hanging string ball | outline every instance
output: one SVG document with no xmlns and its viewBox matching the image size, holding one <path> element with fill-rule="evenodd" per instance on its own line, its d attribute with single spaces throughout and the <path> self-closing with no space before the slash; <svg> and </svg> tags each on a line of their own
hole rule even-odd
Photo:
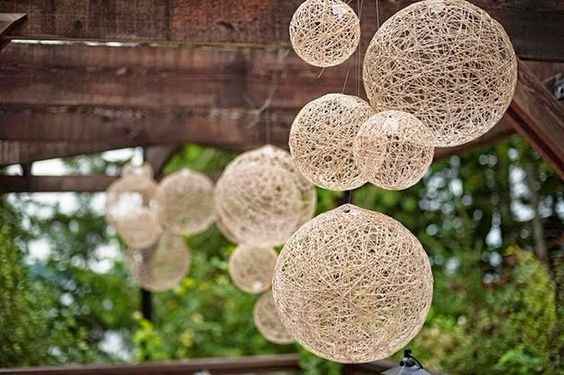
<svg viewBox="0 0 564 375">
<path fill-rule="evenodd" d="M 248 293 L 254 294 L 261 293 L 271 288 L 272 279 L 276 262 L 278 256 L 275 250 L 271 248 L 261 248 L 243 245 L 236 248 L 235 252 L 231 256 L 229 260 L 229 273 L 234 284 L 240 289 Z"/>
<path fill-rule="evenodd" d="M 359 44 L 361 32 L 359 19 L 352 8 L 341 0 L 307 0 L 299 6 L 292 18 L 289 29 L 291 43 L 298 56 L 308 63 L 318 67 L 328 67 L 338 65 L 346 61 L 355 51 Z"/>
<path fill-rule="evenodd" d="M 262 295 L 257 302 L 254 309 L 254 318 L 255 324 L 260 333 L 269 341 L 278 344 L 291 344 L 294 340 L 283 325 L 281 321 L 273 299 L 272 292 L 270 291 Z"/>
<path fill-rule="evenodd" d="M 433 134 L 424 124 L 411 114 L 399 111 L 385 111 L 372 116 L 362 126 L 355 139 L 353 148 L 357 167 L 359 168 L 364 178 L 373 184 L 384 189 L 397 190 L 407 189 L 417 183 L 425 174 L 432 162 L 434 153 L 433 142 Z"/>
<path fill-rule="evenodd" d="M 273 281 L 273 294 L 282 322 L 292 336 L 307 349 L 326 359 L 346 363 L 370 362 L 390 356 L 409 342 L 421 329 L 431 305 L 433 286 L 433 280 L 429 260 L 419 241 L 402 224 L 388 216 L 351 205 L 345 205 L 318 216 L 303 226 L 288 240 L 279 257 Z"/>
<path fill-rule="evenodd" d="M 200 173 L 186 169 L 180 171 L 170 175 L 163 179 L 160 184 L 155 197 L 155 201 L 161 223 L 167 229 L 177 234 L 196 234 L 204 231 L 214 222 L 214 189 L 212 181 L 206 176 Z"/>
<path fill-rule="evenodd" d="M 156 213 L 153 209 L 145 207 L 138 207 L 128 210 L 126 215 L 121 216 L 115 221 L 114 226 L 117 232 L 125 243 L 131 249 L 143 249 L 154 245 L 159 239 L 162 233 L 162 229 Z"/>
<path fill-rule="evenodd" d="M 366 182 L 355 164 L 353 152 L 353 141 L 360 128 L 373 112 L 369 104 L 358 97 L 340 94 L 328 94 L 309 103 L 299 112 L 292 125 L 290 133 L 289 144 L 291 153 L 298 170 L 313 183 L 323 188 L 338 191 L 351 190 L 359 187 Z"/>
<path fill-rule="evenodd" d="M 190 252 L 182 236 L 166 231 L 156 246 L 140 251 L 127 251 L 126 256 L 126 263 L 135 280 L 145 289 L 156 292 L 166 291 L 174 288 L 178 286 L 187 273 L 189 268 L 191 259 Z"/>
<path fill-rule="evenodd" d="M 302 197 L 302 218 L 298 224 L 298 227 L 311 219 L 315 212 L 317 195 L 315 186 L 311 183 L 298 171 L 290 154 L 286 151 L 278 147 L 270 145 L 267 145 L 255 150 L 243 153 L 231 162 L 227 168 L 229 170 L 235 169 L 242 165 L 252 164 L 257 165 L 266 165 L 274 167 L 279 167 L 287 171 L 294 177 L 294 181 Z"/>
<path fill-rule="evenodd" d="M 216 186 L 216 213 L 229 233 L 235 237 L 237 243 L 262 247 L 273 247 L 284 243 L 296 229 L 303 216 L 303 205 L 300 192 L 296 186 L 294 176 L 282 168 L 264 165 L 244 165 L 237 168 L 224 171 Z"/>
<path fill-rule="evenodd" d="M 517 59 L 511 42 L 503 27 L 483 10 L 464 0 L 425 0 L 413 4 L 403 9 L 387 20 L 375 34 L 365 55 L 363 76 L 366 92 L 375 111 L 398 110 L 413 114 L 434 132 L 434 146 L 456 146 L 470 141 L 487 132 L 501 119 L 511 102 L 517 82 Z"/>
</svg>

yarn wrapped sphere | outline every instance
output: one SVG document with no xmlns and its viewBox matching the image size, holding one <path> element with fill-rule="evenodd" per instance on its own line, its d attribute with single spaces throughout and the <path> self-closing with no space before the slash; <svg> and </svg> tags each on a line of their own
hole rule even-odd
<svg viewBox="0 0 564 375">
<path fill-rule="evenodd" d="M 303 216 L 303 205 L 300 192 L 296 186 L 294 176 L 282 168 L 265 165 L 248 165 L 225 171 L 217 182 L 215 195 L 216 207 L 216 213 L 230 235 L 234 236 L 238 243 L 263 247 L 270 247 L 279 245 L 284 243 L 296 229 Z"/>
<path fill-rule="evenodd" d="M 272 296 L 272 292 L 268 291 L 260 297 L 255 306 L 254 311 L 254 319 L 255 325 L 260 333 L 269 341 L 278 344 L 290 344 L 294 342 L 294 340 L 282 323 Z"/>
<path fill-rule="evenodd" d="M 353 152 L 353 141 L 363 123 L 368 120 L 373 111 L 368 103 L 358 97 L 341 94 L 328 94 L 307 104 L 300 111 L 292 124 L 289 141 L 290 151 L 298 170 L 313 183 L 323 188 L 338 191 L 351 190 L 359 187 L 366 182 L 355 163 Z"/>
<path fill-rule="evenodd" d="M 182 237 L 166 230 L 156 246 L 139 251 L 127 251 L 126 256 L 126 262 L 134 278 L 144 289 L 156 292 L 166 291 L 174 288 L 178 286 L 187 273 L 190 265 L 191 259 L 190 251 Z"/>
<path fill-rule="evenodd" d="M 216 216 L 216 218 L 215 222 L 216 226 L 223 236 L 228 240 L 233 243 L 237 243 L 238 241 L 235 237 L 235 235 L 230 232 L 222 221 L 221 216 Z"/>
<path fill-rule="evenodd" d="M 385 111 L 372 116 L 361 127 L 355 139 L 353 148 L 357 167 L 359 168 L 364 178 L 373 184 L 384 189 L 397 190 L 407 189 L 417 183 L 425 174 L 432 162 L 434 153 L 433 142 L 433 134 L 424 124 L 411 114 L 399 111 Z"/>
<path fill-rule="evenodd" d="M 242 165 L 256 164 L 283 168 L 293 176 L 297 187 L 300 192 L 302 199 L 302 218 L 298 224 L 298 228 L 313 217 L 316 207 L 317 192 L 314 185 L 305 178 L 298 170 L 295 165 L 291 155 L 286 151 L 278 147 L 271 145 L 266 145 L 257 149 L 243 153 L 233 160 L 226 169 L 231 170 L 235 169 Z"/>
<path fill-rule="evenodd" d="M 359 18 L 350 6 L 340 0 L 307 0 L 298 7 L 291 20 L 289 30 L 291 43 L 296 54 L 309 64 L 319 67 L 328 67 L 338 65 L 346 61 L 355 51 L 359 45 L 361 32 Z"/>
<path fill-rule="evenodd" d="M 159 185 L 154 201 L 158 210 L 159 218 L 163 226 L 169 230 L 177 234 L 196 234 L 204 231 L 214 222 L 214 189 L 212 181 L 206 176 L 200 173 L 185 169 L 165 177 Z"/>
<path fill-rule="evenodd" d="M 374 361 L 390 356 L 409 342 L 421 329 L 431 305 L 433 286 L 433 279 L 428 258 L 419 241 L 402 224 L 388 216 L 351 205 L 345 205 L 318 216 L 303 226 L 288 240 L 279 257 L 273 281 L 273 295 L 283 324 L 298 342 L 318 356 L 341 363 L 357 363 Z"/>
<path fill-rule="evenodd" d="M 116 231 L 128 247 L 132 249 L 143 249 L 154 245 L 159 239 L 162 233 L 162 229 L 156 213 L 153 209 L 145 207 L 135 207 L 128 210 L 127 214 L 119 217 L 114 223 Z"/>
<path fill-rule="evenodd" d="M 372 106 L 377 113 L 386 110 L 399 110 L 413 114 L 434 132 L 434 146 L 456 146 L 470 141 L 485 133 L 500 121 L 511 102 L 517 83 L 517 59 L 509 37 L 501 25 L 483 10 L 464 0 L 425 0 L 413 4 L 399 11 L 385 22 L 375 34 L 366 52 L 364 63 L 364 85 Z"/>
<path fill-rule="evenodd" d="M 238 246 L 230 258 L 228 270 L 233 283 L 240 289 L 248 293 L 254 294 L 261 293 L 271 288 L 274 269 L 278 255 L 273 248 L 260 248 L 252 246 L 243 246 Z"/>
</svg>

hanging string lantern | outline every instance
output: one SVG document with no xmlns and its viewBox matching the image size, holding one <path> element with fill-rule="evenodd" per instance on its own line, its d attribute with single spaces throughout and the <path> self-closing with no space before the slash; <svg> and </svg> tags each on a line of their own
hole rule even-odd
<svg viewBox="0 0 564 375">
<path fill-rule="evenodd" d="M 158 210 L 160 220 L 163 226 L 169 230 L 177 234 L 196 234 L 204 231 L 214 222 L 214 198 L 213 200 L 214 189 L 212 181 L 206 176 L 200 173 L 185 169 L 165 177 L 159 185 L 154 201 Z"/>
<path fill-rule="evenodd" d="M 174 288 L 178 286 L 187 273 L 189 268 L 191 259 L 190 252 L 182 236 L 166 231 L 164 233 L 156 246 L 140 251 L 127 251 L 126 256 L 126 263 L 136 281 L 145 289 L 156 292 L 166 291 Z"/>
<path fill-rule="evenodd" d="M 294 177 L 288 172 L 281 168 L 263 165 L 245 165 L 234 169 L 225 171 L 217 182 L 215 198 L 216 202 L 216 212 L 222 223 L 230 234 L 234 236 L 238 243 L 263 247 L 270 247 L 283 244 L 295 230 L 303 215 L 301 197 L 300 193 L 294 181 Z"/>
<path fill-rule="evenodd" d="M 260 248 L 249 246 L 239 246 L 231 256 L 229 260 L 229 273 L 234 284 L 240 289 L 248 293 L 255 294 L 263 292 L 270 289 L 275 265 L 278 256 L 275 250 L 271 248 Z"/>
<path fill-rule="evenodd" d="M 294 340 L 283 325 L 281 321 L 273 299 L 272 292 L 270 291 L 262 295 L 257 302 L 254 309 L 254 317 L 255 325 L 261 334 L 269 341 L 278 344 L 290 344 L 294 342 Z"/>
<path fill-rule="evenodd" d="M 388 216 L 351 205 L 345 205 L 318 216 L 300 228 L 287 242 L 279 257 L 273 281 L 274 298 L 283 324 L 298 342 L 317 355 L 334 361 L 347 363 L 370 362 L 390 356 L 410 341 L 421 329 L 431 304 L 433 281 L 429 260 L 419 241 L 401 224 Z"/>
<path fill-rule="evenodd" d="M 127 216 L 131 216 L 131 212 L 137 208 L 148 207 L 157 189 L 157 185 L 152 179 L 152 169 L 146 165 L 142 167 L 135 167 L 128 165 L 123 168 L 123 173 L 121 177 L 109 187 L 106 193 L 106 202 L 105 207 L 106 219 L 108 223 L 115 225 L 116 221 L 121 219 Z"/>
<path fill-rule="evenodd" d="M 365 56 L 363 77 L 366 91 L 372 106 L 377 112 L 388 110 L 399 110 L 413 114 L 434 132 L 434 145 L 443 147 L 459 145 L 470 141 L 485 133 L 500 121 L 511 102 L 517 84 L 517 59 L 510 40 L 503 27 L 483 10 L 463 0 L 427 0 L 415 3 L 403 9 L 387 20 L 374 35 Z"/>
<path fill-rule="evenodd" d="M 121 216 L 114 222 L 114 226 L 117 232 L 125 243 L 131 249 L 143 249 L 154 245 L 159 239 L 162 233 L 162 229 L 156 213 L 152 209 L 145 207 L 136 207 L 128 210 L 126 215 Z"/>
<path fill-rule="evenodd" d="M 223 236 L 228 240 L 233 243 L 237 243 L 238 240 L 235 237 L 227 228 L 223 223 L 221 218 L 220 216 L 216 216 L 216 218 L 215 222 L 216 226 Z"/>
<path fill-rule="evenodd" d="M 308 0 L 301 4 L 294 14 L 289 27 L 291 44 L 298 56 L 308 63 L 318 67 L 328 67 L 338 65 L 346 61 L 355 51 L 359 44 L 361 31 L 359 19 L 352 8 L 341 0 Z"/>
<path fill-rule="evenodd" d="M 355 139 L 353 148 L 356 164 L 365 179 L 379 187 L 391 190 L 399 190 L 406 189 L 417 183 L 424 175 L 432 162 L 434 153 L 432 133 L 426 126 L 413 115 L 399 111 L 385 111 L 372 116 L 361 127 Z"/>
<path fill-rule="evenodd" d="M 237 168 L 242 165 L 251 164 L 267 165 L 282 168 L 291 173 L 294 178 L 295 183 L 302 197 L 302 219 L 298 222 L 298 227 L 311 219 L 315 212 L 317 195 L 315 186 L 306 179 L 297 169 L 290 154 L 286 151 L 275 146 L 270 145 L 266 145 L 255 150 L 243 153 L 233 160 L 226 169 L 232 170 Z"/>
<path fill-rule="evenodd" d="M 363 178 L 354 161 L 353 148 L 353 141 L 361 126 L 369 118 L 373 111 L 367 103 L 358 97 L 340 94 L 328 94 L 309 103 L 299 112 L 292 125 L 289 142 L 290 150 L 295 163 L 300 172 L 314 184 L 327 189 L 340 191 L 358 188 L 366 182 Z"/>
</svg>

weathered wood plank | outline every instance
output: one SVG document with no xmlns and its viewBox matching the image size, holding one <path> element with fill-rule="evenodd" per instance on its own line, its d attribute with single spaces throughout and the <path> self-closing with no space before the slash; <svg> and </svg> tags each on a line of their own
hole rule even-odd
<svg viewBox="0 0 564 375">
<path fill-rule="evenodd" d="M 0 51 L 9 43 L 10 39 L 5 36 L 10 30 L 25 19 L 26 15 L 19 13 L 0 13 Z"/>
<path fill-rule="evenodd" d="M 14 33 L 13 37 L 65 39 L 94 39 L 145 42 L 173 41 L 183 44 L 225 44 L 254 46 L 258 47 L 288 45 L 288 27 L 292 14 L 303 0 L 139 0 L 135 1 L 125 0 L 3 0 L 0 4 L 0 12 L 27 12 L 30 20 Z M 564 27 L 564 2 L 551 0 L 470 0 L 475 4 L 485 9 L 505 26 L 512 39 L 518 53 L 523 58 L 564 61 Z M 380 13 L 376 12 L 376 2 L 365 2 L 362 10 L 363 40 L 366 45 L 377 28 L 377 13 L 381 23 L 398 10 L 416 1 L 414 0 L 380 0 Z"/>
<path fill-rule="evenodd" d="M 519 79 L 515 95 L 509 113 L 515 120 L 515 128 L 542 157 L 554 166 L 557 173 L 564 179 L 564 104 L 557 101 L 554 97 L 531 71 L 525 62 L 521 61 L 519 65 Z"/>
<path fill-rule="evenodd" d="M 114 182 L 118 177 L 114 176 L 98 175 L 86 175 L 82 176 L 78 175 L 62 176 L 12 176 L 0 175 L 0 193 L 42 192 L 79 192 L 86 193 L 101 192 L 106 190 L 110 184 Z"/>
</svg>

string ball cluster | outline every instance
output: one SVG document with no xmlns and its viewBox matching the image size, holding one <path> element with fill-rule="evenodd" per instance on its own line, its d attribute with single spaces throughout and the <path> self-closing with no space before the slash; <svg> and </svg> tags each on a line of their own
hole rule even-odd
<svg viewBox="0 0 564 375">
<path fill-rule="evenodd" d="M 401 10 L 387 20 L 374 35 L 365 55 L 363 77 L 365 88 L 371 104 L 375 111 L 398 110 L 413 114 L 432 130 L 434 135 L 434 146 L 456 146 L 470 141 L 487 132 L 501 119 L 511 102 L 517 82 L 517 59 L 509 37 L 501 25 L 483 10 L 464 0 L 425 0 L 413 4 Z"/>
<path fill-rule="evenodd" d="M 425 174 L 432 162 L 434 153 L 432 132 L 419 120 L 411 114 L 399 111 L 384 111 L 370 117 L 361 127 L 354 141 L 354 155 L 356 164 L 364 178 L 378 187 L 390 190 L 400 190 L 409 188 L 418 182 Z"/>
<path fill-rule="evenodd" d="M 290 152 L 299 171 L 313 183 L 323 188 L 340 191 L 358 188 L 366 182 L 356 165 L 353 153 L 353 141 L 363 123 L 368 120 L 373 111 L 368 103 L 358 97 L 341 94 L 328 94 L 306 104 L 299 112 L 292 125 L 289 140 Z"/>
<path fill-rule="evenodd" d="M 294 340 L 282 323 L 272 296 L 272 292 L 270 291 L 261 296 L 257 302 L 254 309 L 254 319 L 255 325 L 261 334 L 269 341 L 278 344 L 291 344 Z"/>
<path fill-rule="evenodd" d="M 289 29 L 291 43 L 296 54 L 309 64 L 319 67 L 328 67 L 338 65 L 346 61 L 355 51 L 359 45 L 361 32 L 359 18 L 350 6 L 340 0 L 307 0 L 299 6 L 292 18 Z"/>
<path fill-rule="evenodd" d="M 160 183 L 154 199 L 162 225 L 166 227 L 171 231 L 178 234 L 196 234 L 204 231 L 214 222 L 214 187 L 212 181 L 206 176 L 200 173 L 186 169 L 183 169 L 164 178 Z"/>
<path fill-rule="evenodd" d="M 154 247 L 145 249 L 140 251 L 134 251 L 130 250 L 126 252 L 126 263 L 130 271 L 137 283 L 145 289 L 155 292 L 159 292 L 171 289 L 177 287 L 188 271 L 190 265 L 191 259 L 190 251 L 185 242 L 183 237 L 175 234 L 169 231 L 165 231 L 158 242 Z"/>
<path fill-rule="evenodd" d="M 317 355 L 330 360 L 346 363 L 370 362 L 390 356 L 410 341 L 421 329 L 431 304 L 433 287 L 433 280 L 429 260 L 419 241 L 402 224 L 388 216 L 351 205 L 345 205 L 318 216 L 303 226 L 288 240 L 279 257 L 273 281 L 273 295 L 282 322 L 292 336 L 307 349 Z"/>
<path fill-rule="evenodd" d="M 270 289 L 275 266 L 278 255 L 273 248 L 260 248 L 252 246 L 238 246 L 229 259 L 228 271 L 234 284 L 240 289 L 248 293 L 255 294 L 261 293 Z"/>
</svg>

